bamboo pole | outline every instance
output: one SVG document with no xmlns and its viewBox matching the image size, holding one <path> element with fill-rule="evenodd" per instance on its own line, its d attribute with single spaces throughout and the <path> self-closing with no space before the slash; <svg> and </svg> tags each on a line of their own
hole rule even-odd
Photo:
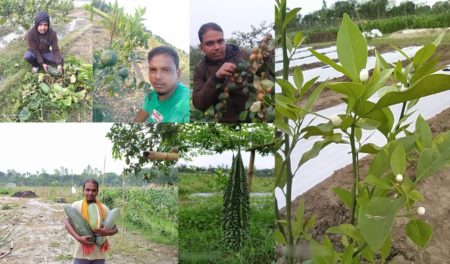
<svg viewBox="0 0 450 264">
<path fill-rule="evenodd" d="M 143 153 L 143 155 L 144 157 L 150 160 L 169 161 L 178 161 L 179 157 L 179 154 L 177 153 L 165 152 L 161 152 L 147 151 Z"/>
</svg>

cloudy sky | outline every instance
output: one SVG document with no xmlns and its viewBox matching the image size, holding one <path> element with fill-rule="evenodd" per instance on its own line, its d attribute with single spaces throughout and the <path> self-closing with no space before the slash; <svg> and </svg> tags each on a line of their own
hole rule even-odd
<svg viewBox="0 0 450 264">
<path fill-rule="evenodd" d="M 125 12 L 133 14 L 137 7 L 146 7 L 146 13 L 144 17 L 146 19 L 144 23 L 147 29 L 151 30 L 153 33 L 162 37 L 169 43 L 187 52 L 189 51 L 189 1 L 181 0 L 118 0 L 119 6 L 124 8 Z M 107 0 L 105 1 L 114 3 L 114 0 Z"/>
<path fill-rule="evenodd" d="M 200 0 L 190 0 L 190 37 L 191 45 L 195 45 L 199 44 L 198 35 L 198 30 L 203 23 L 214 22 L 220 25 L 224 32 L 225 38 L 230 37 L 233 31 L 240 31 L 247 32 L 251 31 L 251 25 L 258 26 L 263 20 L 273 24 L 274 18 L 274 0 L 234 0 L 222 1 Z"/>
<path fill-rule="evenodd" d="M 322 8 L 322 1 L 318 0 L 311 1 L 301 0 L 287 0 L 287 3 L 288 7 L 293 8 L 300 7 L 303 9 L 299 12 L 303 15 L 313 12 Z M 416 4 L 423 3 L 430 5 L 435 4 L 433 3 L 437 2 L 441 0 L 413 0 Z M 326 0 L 327 6 L 330 7 L 338 0 Z M 404 1 L 406 0 L 396 0 L 396 4 Z"/>
<path fill-rule="evenodd" d="M 123 161 L 113 159 L 111 154 L 112 144 L 106 136 L 110 129 L 112 123 L 46 123 L 42 124 L 34 123 L 0 123 L 0 171 L 6 172 L 10 168 L 22 173 L 29 172 L 33 173 L 44 169 L 50 172 L 62 166 L 75 173 L 80 173 L 89 165 L 102 171 L 105 158 L 106 158 L 106 172 L 112 172 L 121 173 L 124 165 Z M 189 162 L 180 159 L 180 163 L 202 167 L 231 166 L 232 153 L 225 153 L 221 155 L 209 156 L 200 156 Z M 267 168 L 273 168 L 274 164 L 273 157 L 257 157 L 255 166 L 260 169 Z M 248 153 L 243 153 L 244 164 L 248 164 Z"/>
</svg>

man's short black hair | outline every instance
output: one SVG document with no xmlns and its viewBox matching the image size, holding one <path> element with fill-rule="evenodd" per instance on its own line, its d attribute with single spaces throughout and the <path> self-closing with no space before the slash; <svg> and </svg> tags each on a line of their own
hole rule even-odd
<svg viewBox="0 0 450 264">
<path fill-rule="evenodd" d="M 84 181 L 83 184 L 83 191 L 85 188 L 85 184 L 88 183 L 92 183 L 96 185 L 97 190 L 98 192 L 99 187 L 99 183 L 94 179 L 88 179 Z"/>
<path fill-rule="evenodd" d="M 179 57 L 177 53 L 173 48 L 166 46 L 160 46 L 152 49 L 148 54 L 148 61 L 150 61 L 153 57 L 157 55 L 164 54 L 168 55 L 172 57 L 176 67 L 176 69 L 179 69 Z"/>
<path fill-rule="evenodd" d="M 198 36 L 201 44 L 202 42 L 202 38 L 205 33 L 209 30 L 212 30 L 221 32 L 223 35 L 223 31 L 221 27 L 217 24 L 213 22 L 208 22 L 210 23 L 203 24 L 200 28 L 198 32 Z"/>
</svg>

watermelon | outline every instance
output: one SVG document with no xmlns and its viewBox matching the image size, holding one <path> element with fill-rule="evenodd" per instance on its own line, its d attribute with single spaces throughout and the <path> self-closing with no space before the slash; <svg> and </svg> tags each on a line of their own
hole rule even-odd
<svg viewBox="0 0 450 264">
<path fill-rule="evenodd" d="M 57 77 L 61 75 L 61 74 L 60 70 L 59 72 L 57 68 L 50 66 L 47 69 L 47 71 L 51 76 L 56 77 Z"/>
<path fill-rule="evenodd" d="M 119 76 L 123 79 L 126 79 L 128 76 L 129 75 L 128 70 L 127 68 L 122 67 L 118 72 Z"/>
<path fill-rule="evenodd" d="M 102 64 L 105 66 L 112 66 L 116 64 L 118 59 L 117 54 L 112 50 L 104 50 L 101 55 L 100 59 Z"/>
</svg>

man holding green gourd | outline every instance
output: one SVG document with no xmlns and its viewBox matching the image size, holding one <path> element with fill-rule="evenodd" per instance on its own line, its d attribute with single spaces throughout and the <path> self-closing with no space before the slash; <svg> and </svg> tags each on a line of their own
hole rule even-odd
<svg viewBox="0 0 450 264">
<path fill-rule="evenodd" d="M 96 199 L 98 192 L 98 182 L 93 179 L 88 179 L 83 184 L 83 193 L 84 199 L 73 203 L 72 206 L 67 206 L 65 209 L 68 218 L 65 222 L 65 226 L 68 231 L 76 241 L 76 245 L 73 257 L 74 259 L 74 264 L 100 264 L 105 263 L 105 254 L 109 247 L 109 242 L 103 237 L 115 235 L 119 231 L 115 225 L 118 214 L 117 209 L 109 210 L 109 208 Z M 114 213 L 113 220 L 108 219 Z M 112 227 L 107 227 L 112 223 L 114 223 Z"/>
</svg>

